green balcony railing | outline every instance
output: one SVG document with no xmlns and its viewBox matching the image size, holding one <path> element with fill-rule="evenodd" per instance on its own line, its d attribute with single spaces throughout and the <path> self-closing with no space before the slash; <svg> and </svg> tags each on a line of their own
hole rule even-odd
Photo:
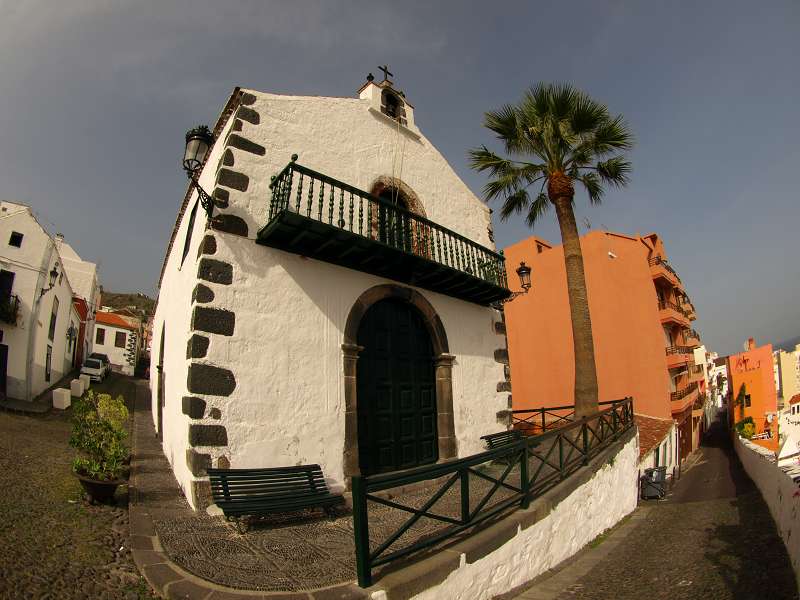
<svg viewBox="0 0 800 600">
<path fill-rule="evenodd" d="M 558 484 L 619 438 L 626 431 L 634 426 L 633 400 L 628 398 L 612 403 L 608 408 L 540 435 L 527 436 L 496 449 L 457 460 L 396 473 L 352 477 L 352 494 L 357 574 L 360 587 L 372 586 L 374 568 L 411 556 L 460 534 L 489 519 L 519 508 L 527 508 L 530 502 Z M 398 511 L 409 515 L 397 529 L 385 527 L 390 522 L 385 511 Z M 413 484 L 417 491 L 410 493 L 402 491 Z"/>
<path fill-rule="evenodd" d="M 411 283 L 456 296 L 465 289 L 471 300 L 486 304 L 509 295 L 503 256 L 459 234 L 395 204 L 292 161 L 270 183 L 269 221 L 259 234 L 263 244 L 268 236 L 278 237 L 272 224 L 287 219 L 294 219 L 292 226 L 298 231 L 292 240 L 315 237 L 311 256 L 357 268 L 356 259 L 369 266 L 362 269 L 379 274 L 381 251 L 387 263 L 397 262 L 394 272 L 408 271 L 403 277 Z M 271 245 L 290 243 L 283 239 Z M 440 290 L 447 283 L 451 288 Z M 302 228 L 314 231 L 305 233 Z M 299 223 L 301 216 L 305 224 Z"/>
</svg>

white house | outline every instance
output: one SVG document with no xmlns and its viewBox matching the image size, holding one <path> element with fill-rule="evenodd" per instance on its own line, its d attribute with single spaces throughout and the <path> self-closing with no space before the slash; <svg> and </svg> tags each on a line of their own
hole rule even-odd
<svg viewBox="0 0 800 600">
<path fill-rule="evenodd" d="M 108 356 L 113 370 L 128 375 L 133 375 L 139 351 L 140 337 L 137 326 L 128 319 L 115 313 L 99 310 L 96 313 L 96 323 L 91 352 L 104 354 Z"/>
<path fill-rule="evenodd" d="M 62 262 L 65 271 L 73 290 L 74 298 L 82 300 L 85 304 L 85 315 L 81 319 L 78 340 L 81 346 L 77 353 L 77 363 L 81 364 L 91 351 L 91 342 L 94 338 L 95 319 L 94 315 L 100 301 L 100 287 L 98 271 L 96 264 L 82 259 L 70 244 L 65 241 L 63 235 L 57 234 L 55 240 Z"/>
<path fill-rule="evenodd" d="M 80 320 L 72 302 L 73 293 L 55 241 L 37 221 L 30 208 L 22 204 L 2 201 L 0 205 L 0 396 L 29 401 L 55 383 L 72 369 Z"/>
<path fill-rule="evenodd" d="M 347 488 L 352 475 L 390 471 L 443 461 L 483 450 L 479 436 L 506 428 L 509 405 L 504 327 L 491 303 L 507 297 L 503 260 L 493 249 L 489 208 L 474 195 L 415 124 L 413 107 L 389 80 L 376 83 L 370 77 L 354 98 L 304 97 L 235 89 L 214 129 L 215 140 L 198 180 L 215 198 L 210 221 L 191 186 L 183 201 L 165 258 L 153 328 L 151 379 L 154 422 L 176 477 L 195 509 L 209 503 L 205 469 L 211 466 L 256 467 L 319 463 L 333 488 Z"/>
</svg>

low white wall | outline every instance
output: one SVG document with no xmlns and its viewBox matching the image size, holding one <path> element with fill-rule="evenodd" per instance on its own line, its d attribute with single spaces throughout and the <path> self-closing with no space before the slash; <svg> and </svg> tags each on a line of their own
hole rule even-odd
<svg viewBox="0 0 800 600">
<path fill-rule="evenodd" d="M 592 478 L 555 506 L 547 516 L 525 530 L 519 529 L 517 535 L 501 547 L 476 562 L 467 564 L 462 554 L 462 565 L 450 574 L 441 584 L 414 596 L 412 600 L 487 600 L 522 585 L 573 555 L 604 531 L 612 527 L 636 508 L 638 496 L 638 435 L 631 438 L 614 457 L 597 471 Z M 372 595 L 377 600 L 383 597 L 381 591 Z"/>
<path fill-rule="evenodd" d="M 737 454 L 746 472 L 759 489 L 768 506 L 779 533 L 785 545 L 799 586 L 800 582 L 800 521 L 798 514 L 800 498 L 794 497 L 799 488 L 786 473 L 777 466 L 772 452 L 745 439 L 738 438 L 734 445 Z"/>
</svg>

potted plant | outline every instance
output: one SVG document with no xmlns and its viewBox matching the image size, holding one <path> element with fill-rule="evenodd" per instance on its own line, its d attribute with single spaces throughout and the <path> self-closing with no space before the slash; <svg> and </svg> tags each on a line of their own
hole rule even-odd
<svg viewBox="0 0 800 600">
<path fill-rule="evenodd" d="M 73 461 L 73 471 L 91 501 L 105 502 L 113 499 L 117 486 L 126 482 L 124 478 L 127 470 L 126 461 L 130 453 L 125 443 L 127 435 L 125 424 L 128 418 L 128 412 L 122 396 L 114 398 L 107 394 L 94 395 L 90 390 L 86 396 L 73 403 L 72 433 L 68 443 L 80 453 Z"/>
</svg>

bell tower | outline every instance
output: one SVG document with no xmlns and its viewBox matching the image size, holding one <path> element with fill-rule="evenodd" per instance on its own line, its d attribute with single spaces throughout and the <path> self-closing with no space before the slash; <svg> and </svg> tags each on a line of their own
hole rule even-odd
<svg viewBox="0 0 800 600">
<path fill-rule="evenodd" d="M 406 98 L 404 92 L 395 88 L 394 82 L 389 78 L 395 75 L 389 71 L 388 65 L 384 65 L 378 68 L 383 72 L 383 80 L 377 83 L 373 74 L 369 73 L 366 81 L 358 91 L 360 99 L 369 101 L 371 110 L 380 114 L 410 130 L 417 131 L 413 116 L 413 107 Z"/>
</svg>

